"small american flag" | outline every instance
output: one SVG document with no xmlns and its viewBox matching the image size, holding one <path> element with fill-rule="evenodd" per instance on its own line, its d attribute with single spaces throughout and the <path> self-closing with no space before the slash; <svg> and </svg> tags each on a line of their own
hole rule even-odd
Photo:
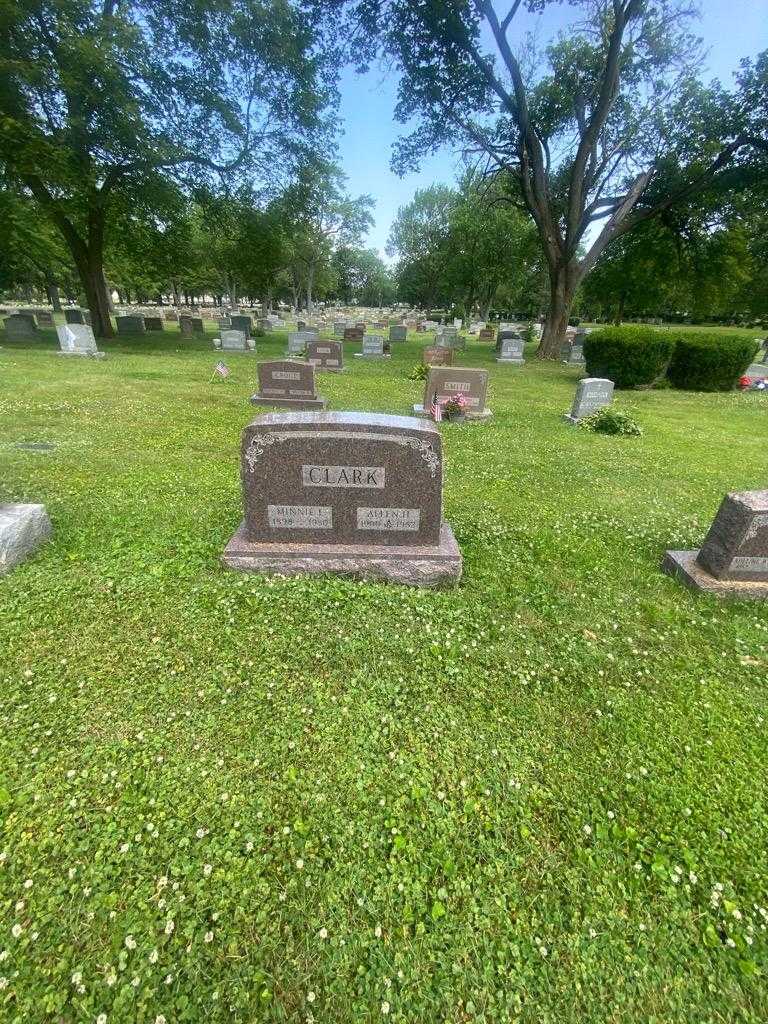
<svg viewBox="0 0 768 1024">
<path fill-rule="evenodd" d="M 217 375 L 223 378 L 227 378 L 230 374 L 230 371 L 226 364 L 222 361 L 220 361 L 215 365 L 214 372 L 214 376 Z"/>
<path fill-rule="evenodd" d="M 436 422 L 441 422 L 442 418 L 442 406 L 438 399 L 437 392 L 435 390 L 430 410 L 432 418 Z"/>
</svg>

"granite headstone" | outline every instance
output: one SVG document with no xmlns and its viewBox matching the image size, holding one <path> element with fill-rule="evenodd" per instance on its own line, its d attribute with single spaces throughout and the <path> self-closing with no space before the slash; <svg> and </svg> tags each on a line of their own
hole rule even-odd
<svg viewBox="0 0 768 1024">
<path fill-rule="evenodd" d="M 431 367 L 425 383 L 423 404 L 414 405 L 414 414 L 422 416 L 429 416 L 431 407 L 435 398 L 441 402 L 462 395 L 466 404 L 465 414 L 467 419 L 478 420 L 485 420 L 491 417 L 492 413 L 486 406 L 488 379 L 488 370 L 457 367 Z"/>
<path fill-rule="evenodd" d="M 306 361 L 322 372 L 341 372 L 343 368 L 343 347 L 341 342 L 315 339 L 307 343 Z"/>
<path fill-rule="evenodd" d="M 262 362 L 258 366 L 259 391 L 249 399 L 254 406 L 270 406 L 300 410 L 324 410 L 327 405 L 327 399 L 316 394 L 314 367 L 308 363 L 288 359 Z"/>
<path fill-rule="evenodd" d="M 612 403 L 613 399 L 614 384 L 611 380 L 602 378 L 583 378 L 577 384 L 571 411 L 564 418 L 575 425 L 583 418 Z"/>
</svg>

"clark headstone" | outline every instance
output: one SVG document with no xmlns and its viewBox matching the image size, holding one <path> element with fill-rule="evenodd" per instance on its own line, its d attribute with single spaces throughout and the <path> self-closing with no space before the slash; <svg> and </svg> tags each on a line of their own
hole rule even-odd
<svg viewBox="0 0 768 1024">
<path fill-rule="evenodd" d="M 327 340 L 314 340 L 307 343 L 306 361 L 322 372 L 341 372 L 343 368 L 343 347 L 340 342 Z"/>
<path fill-rule="evenodd" d="M 314 367 L 304 362 L 288 359 L 262 362 L 258 366 L 259 391 L 249 399 L 254 406 L 269 406 L 299 410 L 324 410 L 327 406 L 327 398 L 317 395 L 316 391 Z"/>
<path fill-rule="evenodd" d="M 462 556 L 450 527 L 442 518 L 442 451 L 439 431 L 430 423 L 406 417 L 347 412 L 335 413 L 277 413 L 259 417 L 244 430 L 241 453 L 241 471 L 245 510 L 244 520 L 224 551 L 223 563 L 233 569 L 271 574 L 329 573 L 420 586 L 450 585 L 460 579 Z"/>
<path fill-rule="evenodd" d="M 571 410 L 564 418 L 575 425 L 583 418 L 612 403 L 615 383 L 608 379 L 598 378 L 584 378 L 578 382 Z"/>
<path fill-rule="evenodd" d="M 460 395 L 464 398 L 466 419 L 475 420 L 488 420 L 492 415 L 491 410 L 486 407 L 488 380 L 488 370 L 457 367 L 437 367 L 431 366 L 425 384 L 423 404 L 414 405 L 414 414 L 421 416 L 429 416 L 432 404 L 435 399 L 442 402 Z"/>
<path fill-rule="evenodd" d="M 676 577 L 693 589 L 723 597 L 768 600 L 768 490 L 729 493 L 723 500 L 701 548 L 693 551 L 667 551 L 662 567 L 665 572 Z"/>
</svg>

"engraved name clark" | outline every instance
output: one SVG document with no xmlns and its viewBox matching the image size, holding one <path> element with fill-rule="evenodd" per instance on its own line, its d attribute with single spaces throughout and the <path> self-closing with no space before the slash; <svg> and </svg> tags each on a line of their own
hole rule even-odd
<svg viewBox="0 0 768 1024">
<path fill-rule="evenodd" d="M 373 488 L 380 489 L 385 487 L 385 467 L 313 465 L 302 465 L 302 486 L 365 488 Z"/>
</svg>

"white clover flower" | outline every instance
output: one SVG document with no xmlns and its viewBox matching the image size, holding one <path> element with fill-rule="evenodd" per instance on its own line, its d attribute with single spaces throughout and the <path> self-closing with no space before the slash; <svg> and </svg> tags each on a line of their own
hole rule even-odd
<svg viewBox="0 0 768 1024">
<path fill-rule="evenodd" d="M 105 976 L 105 982 L 108 987 L 113 987 L 117 980 L 117 976 L 114 969 L 110 969 L 109 973 Z"/>
<path fill-rule="evenodd" d="M 213 931 L 207 931 L 205 934 L 204 939 L 205 943 L 210 943 L 213 941 L 214 935 Z"/>
<path fill-rule="evenodd" d="M 154 1024 L 166 1024 L 166 1019 L 164 1015 L 162 1014 L 158 1014 L 155 1019 Z"/>
<path fill-rule="evenodd" d="M 316 998 L 316 994 L 312 991 L 311 991 L 307 993 L 307 1000 L 310 1004 L 314 1002 Z"/>
<path fill-rule="evenodd" d="M 134 976 L 134 977 L 131 981 L 131 986 L 135 988 L 139 987 L 140 983 L 140 977 L 138 976 Z"/>
<path fill-rule="evenodd" d="M 726 945 L 730 948 L 735 948 L 736 942 L 730 937 L 729 936 L 726 940 Z"/>
<path fill-rule="evenodd" d="M 14 938 L 19 938 L 23 931 L 23 927 L 18 922 L 12 926 L 11 933 Z"/>
<path fill-rule="evenodd" d="M 124 943 L 127 949 L 131 950 L 135 949 L 137 944 L 133 936 L 130 934 L 125 937 Z"/>
<path fill-rule="evenodd" d="M 23 884 L 24 888 L 26 889 L 30 889 L 33 885 L 33 880 L 31 879 L 26 879 Z"/>
<path fill-rule="evenodd" d="M 77 971 L 72 974 L 71 979 L 71 983 L 76 986 L 80 985 L 82 981 L 82 972 Z"/>
<path fill-rule="evenodd" d="M 3 976 L 1 977 L 0 978 L 0 990 L 2 990 L 6 989 L 9 983 L 7 978 Z"/>
<path fill-rule="evenodd" d="M 125 853 L 129 850 L 130 846 L 130 843 L 126 842 L 120 845 L 119 852 L 121 853 Z"/>
<path fill-rule="evenodd" d="M 205 864 L 203 868 L 203 874 L 206 878 L 210 876 L 212 872 L 213 868 L 211 864 Z"/>
<path fill-rule="evenodd" d="M 202 827 L 197 830 L 195 834 L 196 838 L 200 839 L 204 838 L 208 831 Z"/>
<path fill-rule="evenodd" d="M 590 825 L 589 824 L 585 824 L 582 829 L 583 833 L 587 836 L 591 835 L 592 833 L 592 829 Z"/>
<path fill-rule="evenodd" d="M 148 959 L 151 964 L 156 964 L 159 958 L 159 954 L 157 949 L 153 949 L 149 955 Z"/>
<path fill-rule="evenodd" d="M 302 870 L 304 866 L 304 862 L 303 859 L 299 858 L 296 861 L 296 867 L 298 870 Z"/>
<path fill-rule="evenodd" d="M 376 938 L 381 938 L 382 934 L 382 929 L 380 925 L 377 925 L 374 930 L 374 934 Z"/>
<path fill-rule="evenodd" d="M 245 846 L 245 850 L 249 853 L 253 851 L 254 847 L 254 846 L 253 842 L 249 841 L 248 841 Z"/>
<path fill-rule="evenodd" d="M 328 938 L 328 933 L 327 929 L 324 927 L 319 930 L 318 935 L 321 940 L 324 940 Z"/>
<path fill-rule="evenodd" d="M 175 923 L 171 918 L 166 921 L 164 932 L 165 930 L 165 934 L 170 936 L 173 932 L 175 928 Z"/>
<path fill-rule="evenodd" d="M 97 1016 L 96 1020 L 96 1024 L 107 1024 L 107 1013 L 102 1013 Z"/>
<path fill-rule="evenodd" d="M 539 954 L 543 957 L 547 957 L 549 952 L 547 947 L 543 945 L 538 947 Z"/>
<path fill-rule="evenodd" d="M 387 1000 L 381 1003 L 381 1013 L 384 1015 L 388 1015 L 390 1011 L 390 1004 Z"/>
</svg>

